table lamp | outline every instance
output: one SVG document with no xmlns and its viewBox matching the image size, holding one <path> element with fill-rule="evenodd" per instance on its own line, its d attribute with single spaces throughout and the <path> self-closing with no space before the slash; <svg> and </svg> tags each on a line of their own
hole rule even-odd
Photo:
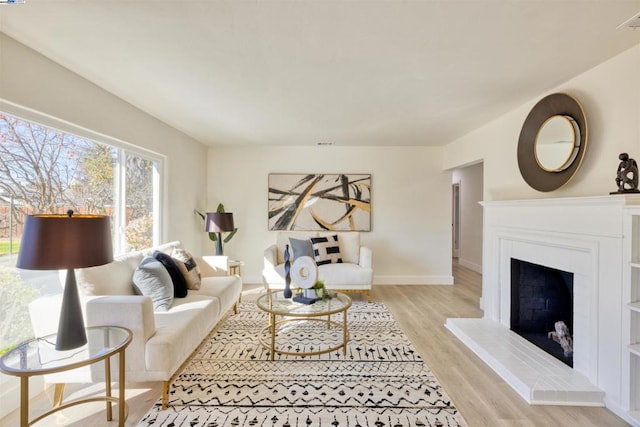
<svg viewBox="0 0 640 427">
<path fill-rule="evenodd" d="M 65 214 L 48 214 L 30 215 L 26 217 L 23 234 L 16 267 L 29 270 L 52 270 L 67 269 L 55 348 L 59 350 L 68 350 L 77 348 L 87 343 L 86 334 L 74 269 L 91 267 L 113 262 L 113 255 L 111 237 L 110 217 L 97 215 L 76 215 L 70 210 Z"/>
<path fill-rule="evenodd" d="M 234 222 L 232 213 L 216 212 L 207 212 L 205 220 L 205 231 L 217 233 L 216 246 L 216 255 L 220 256 L 223 255 L 223 245 L 221 233 L 224 232 L 229 232 L 234 230 Z"/>
</svg>

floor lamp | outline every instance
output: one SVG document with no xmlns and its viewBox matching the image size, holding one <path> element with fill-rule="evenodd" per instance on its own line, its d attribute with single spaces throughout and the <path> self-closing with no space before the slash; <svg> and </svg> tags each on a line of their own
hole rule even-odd
<svg viewBox="0 0 640 427">
<path fill-rule="evenodd" d="M 217 233 L 216 244 L 216 255 L 220 256 L 223 255 L 223 245 L 221 233 L 224 232 L 230 232 L 234 230 L 234 222 L 232 213 L 216 212 L 209 212 L 206 214 L 205 225 L 205 231 Z"/>
<path fill-rule="evenodd" d="M 31 215 L 26 217 L 16 268 L 30 270 L 54 270 L 67 269 L 56 342 L 55 350 L 71 350 L 87 343 L 83 317 L 75 275 L 74 268 L 84 268 L 106 264 L 113 261 L 113 256 L 111 236 L 110 217 L 97 215 L 73 215 L 73 211 L 68 211 L 66 215 L 49 214 Z"/>
</svg>

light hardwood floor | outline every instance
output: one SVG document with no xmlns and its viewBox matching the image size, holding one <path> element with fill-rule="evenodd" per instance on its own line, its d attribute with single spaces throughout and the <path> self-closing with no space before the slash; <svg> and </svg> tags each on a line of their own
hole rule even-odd
<svg viewBox="0 0 640 427">
<path fill-rule="evenodd" d="M 443 326 L 447 317 L 480 317 L 482 313 L 479 308 L 481 276 L 454 263 L 455 286 L 375 286 L 372 295 L 373 300 L 385 303 L 439 381 L 444 387 L 470 426 L 577 426 L 612 427 L 629 425 L 606 409 L 600 408 L 528 405 L 519 395 Z M 103 404 L 88 404 L 71 408 L 60 416 L 53 416 L 37 425 L 102 426 L 116 425 L 116 421 L 106 423 Z M 127 386 L 127 398 L 129 406 L 129 416 L 126 426 L 134 426 L 160 396 L 160 383 L 132 384 Z M 33 414 L 49 407 L 51 399 L 44 393 L 32 401 Z M 102 392 L 102 386 L 85 387 L 70 387 L 77 396 Z M 16 426 L 18 418 L 16 411 L 0 421 L 0 426 Z M 248 300 L 260 290 L 254 286 L 246 286 L 245 295 Z"/>
</svg>

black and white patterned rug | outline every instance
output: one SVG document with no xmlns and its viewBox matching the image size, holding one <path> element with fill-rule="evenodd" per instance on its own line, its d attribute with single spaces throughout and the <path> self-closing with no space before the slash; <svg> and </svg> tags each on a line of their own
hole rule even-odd
<svg viewBox="0 0 640 427">
<path fill-rule="evenodd" d="M 170 407 L 162 411 L 160 401 L 142 418 L 139 426 L 250 426 L 289 427 L 328 426 L 333 427 L 466 426 L 465 422 L 442 387 L 431 373 L 383 303 L 354 302 L 347 316 L 350 338 L 346 357 L 341 350 L 318 356 L 287 356 L 276 354 L 275 361 L 270 361 L 270 353 L 259 344 L 258 339 L 267 321 L 266 314 L 258 309 L 254 303 L 246 302 L 241 304 L 239 313 L 228 318 L 194 355 L 173 384 L 169 398 Z M 328 329 L 322 322 L 307 322 L 303 324 L 291 324 L 278 338 L 279 348 L 282 344 L 290 351 L 309 351 L 331 342 L 339 343 L 342 337 L 341 329 Z M 332 320 L 342 321 L 341 315 L 334 315 Z"/>
</svg>

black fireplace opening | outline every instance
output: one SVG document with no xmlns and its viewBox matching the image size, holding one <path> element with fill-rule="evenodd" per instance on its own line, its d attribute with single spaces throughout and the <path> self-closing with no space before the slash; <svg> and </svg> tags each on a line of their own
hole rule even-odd
<svg viewBox="0 0 640 427">
<path fill-rule="evenodd" d="M 572 337 L 573 331 L 573 273 L 560 270 L 512 258 L 511 263 L 511 309 L 510 326 L 511 330 L 571 367 L 573 367 Z"/>
</svg>

